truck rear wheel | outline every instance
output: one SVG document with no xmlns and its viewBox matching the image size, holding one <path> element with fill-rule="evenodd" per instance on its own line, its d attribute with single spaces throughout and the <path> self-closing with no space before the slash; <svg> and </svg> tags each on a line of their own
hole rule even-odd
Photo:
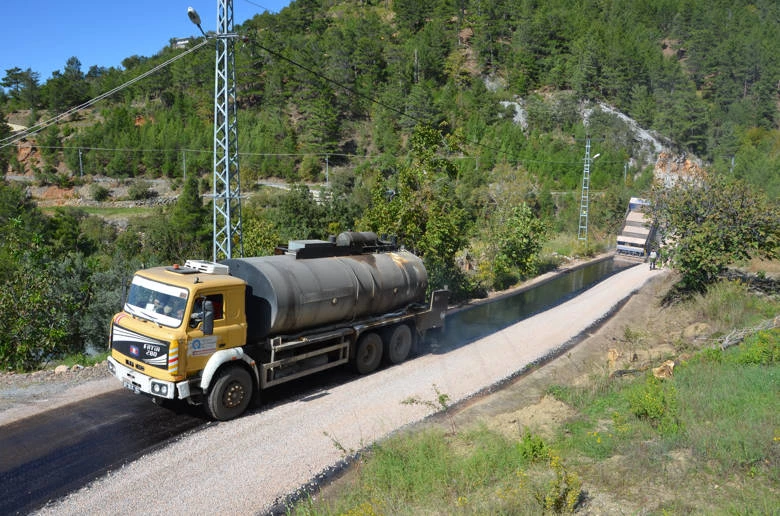
<svg viewBox="0 0 780 516">
<path fill-rule="evenodd" d="M 360 374 L 367 374 L 374 371 L 379 365 L 381 361 L 383 352 L 383 345 L 381 337 L 377 333 L 369 332 L 364 334 L 357 340 L 355 355 L 353 361 L 353 366 L 356 372 Z"/>
<path fill-rule="evenodd" d="M 206 402 L 206 410 L 212 418 L 222 421 L 230 420 L 242 414 L 248 406 L 252 397 L 252 381 L 250 375 L 245 369 L 238 367 L 231 367 L 221 371 L 209 392 Z"/>
<path fill-rule="evenodd" d="M 385 356 L 386 363 L 397 364 L 403 362 L 408 356 L 412 347 L 412 340 L 413 338 L 411 328 L 406 324 L 400 324 L 388 330 L 387 334 Z"/>
</svg>

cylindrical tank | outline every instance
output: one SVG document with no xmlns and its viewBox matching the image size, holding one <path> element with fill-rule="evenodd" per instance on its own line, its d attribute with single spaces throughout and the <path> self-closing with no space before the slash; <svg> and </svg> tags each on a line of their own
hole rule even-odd
<svg viewBox="0 0 780 516">
<path fill-rule="evenodd" d="M 336 246 L 349 246 L 365 244 L 375 244 L 378 239 L 376 234 L 372 232 L 341 232 L 336 238 Z"/>
<path fill-rule="evenodd" d="M 423 301 L 427 284 L 427 273 L 420 258 L 406 251 L 307 259 L 298 259 L 291 255 L 284 255 L 231 259 L 221 262 L 229 266 L 231 274 L 247 282 L 247 305 L 248 337 L 254 340 L 277 334 L 294 333 L 317 326 L 351 321 L 362 317 L 392 312 L 411 303 Z"/>
</svg>

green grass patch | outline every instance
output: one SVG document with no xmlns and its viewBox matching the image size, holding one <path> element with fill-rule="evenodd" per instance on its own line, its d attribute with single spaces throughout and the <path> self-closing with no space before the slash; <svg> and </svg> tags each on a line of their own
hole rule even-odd
<svg viewBox="0 0 780 516">
<path fill-rule="evenodd" d="M 344 490 L 338 499 L 328 502 L 308 500 L 294 508 L 293 514 L 507 514 L 554 512 L 570 512 L 579 498 L 581 490 L 580 480 L 564 463 L 563 459 L 539 437 L 526 432 L 519 441 L 509 439 L 483 426 L 451 435 L 439 430 L 428 430 L 415 434 L 395 437 L 373 448 L 361 465 L 355 483 Z"/>
<path fill-rule="evenodd" d="M 431 509 L 442 506 L 458 506 L 458 500 L 486 488 L 512 472 L 521 460 L 520 452 L 505 439 L 490 431 L 481 429 L 464 433 L 453 439 L 448 439 L 445 433 L 438 431 L 426 431 L 413 439 L 403 438 L 395 439 L 378 447 L 372 455 L 372 459 L 363 470 L 363 491 L 371 494 L 371 499 L 380 501 L 383 513 L 403 513 L 412 507 L 422 507 Z"/>
<path fill-rule="evenodd" d="M 644 382 L 633 382 L 626 389 L 624 394 L 629 406 L 629 412 L 639 419 L 646 421 L 663 436 L 672 436 L 677 434 L 681 426 L 679 415 L 678 396 L 674 382 L 658 379 L 651 375 L 647 375 Z"/>
<path fill-rule="evenodd" d="M 780 383 L 778 379 L 778 352 L 780 329 L 757 333 L 737 347 L 724 351 L 719 361 L 711 361 L 711 353 L 703 353 L 675 372 L 675 383 L 680 401 L 680 416 L 685 422 L 685 430 L 679 437 L 679 444 L 693 449 L 705 460 L 716 466 L 719 471 L 728 472 L 737 468 L 751 475 L 763 469 L 777 481 L 777 465 L 780 458 Z"/>
<path fill-rule="evenodd" d="M 89 214 L 105 218 L 120 217 L 132 218 L 139 217 L 147 217 L 155 214 L 158 208 L 152 207 L 94 207 L 89 206 L 79 208 Z"/>
<path fill-rule="evenodd" d="M 614 455 L 624 453 L 625 449 L 630 447 L 633 441 L 639 439 L 644 440 L 653 438 L 656 434 L 652 419 L 639 416 L 636 412 L 643 413 L 639 408 L 632 409 L 632 399 L 644 393 L 645 389 L 644 384 L 633 379 L 624 379 L 607 382 L 599 381 L 585 387 L 569 387 L 555 386 L 547 391 L 578 410 L 579 415 L 564 423 L 561 428 L 554 446 L 571 454 L 580 455 L 598 460 L 602 460 Z"/>
<path fill-rule="evenodd" d="M 760 332 L 747 338 L 743 344 L 733 356 L 733 362 L 740 364 L 767 365 L 780 363 L 780 329 L 776 328 Z"/>
<path fill-rule="evenodd" d="M 58 360 L 59 364 L 71 367 L 74 365 L 81 365 L 85 367 L 93 366 L 106 360 L 108 356 L 108 351 L 93 355 L 82 353 L 78 353 L 66 356 Z"/>
<path fill-rule="evenodd" d="M 592 459 L 603 460 L 615 454 L 622 440 L 622 435 L 610 427 L 605 428 L 596 421 L 589 419 L 577 419 L 564 424 L 558 439 L 560 440 L 559 445 L 562 450 L 570 453 L 575 452 Z"/>
<path fill-rule="evenodd" d="M 159 208 L 153 207 L 121 207 L 81 206 L 76 209 L 85 213 L 103 218 L 141 218 L 151 216 L 159 212 Z M 68 206 L 60 207 L 48 207 L 41 209 L 45 213 L 51 215 L 61 211 L 72 210 L 73 208 Z"/>
<path fill-rule="evenodd" d="M 592 376 L 587 385 L 575 387 L 556 384 L 549 386 L 546 390 L 547 393 L 557 399 L 580 410 L 591 410 L 591 412 L 599 408 L 593 404 L 609 404 L 608 398 L 620 384 L 602 376 Z"/>
<path fill-rule="evenodd" d="M 562 263 L 562 257 L 570 257 L 584 253 L 584 242 L 579 241 L 576 234 L 560 233 L 556 233 L 550 240 L 546 241 L 540 254 L 543 260 L 548 260 L 557 261 L 556 265 Z"/>
</svg>

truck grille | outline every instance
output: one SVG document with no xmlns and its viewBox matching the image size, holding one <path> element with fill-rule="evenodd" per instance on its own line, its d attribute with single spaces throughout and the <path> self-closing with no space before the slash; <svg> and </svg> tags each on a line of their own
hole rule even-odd
<svg viewBox="0 0 780 516">
<path fill-rule="evenodd" d="M 125 355 L 135 360 L 151 366 L 166 370 L 168 369 L 168 363 L 169 343 L 148 337 L 135 332 L 130 331 L 114 324 L 112 334 L 112 348 Z"/>
</svg>

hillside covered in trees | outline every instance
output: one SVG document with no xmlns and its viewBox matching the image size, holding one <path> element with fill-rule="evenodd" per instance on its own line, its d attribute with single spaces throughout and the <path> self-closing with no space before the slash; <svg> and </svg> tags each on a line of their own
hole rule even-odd
<svg viewBox="0 0 780 516">
<path fill-rule="evenodd" d="M 557 162 L 575 162 L 582 157 L 582 146 L 571 141 L 585 132 L 577 105 L 584 101 L 604 101 L 667 138 L 675 147 L 691 152 L 722 170 L 741 176 L 758 179 L 772 169 L 771 152 L 776 139 L 780 44 L 777 3 L 769 1 L 713 2 L 672 0 L 648 4 L 632 2 L 434 1 L 296 1 L 278 14 L 260 14 L 236 29 L 244 37 L 237 47 L 242 172 L 250 179 L 275 175 L 291 179 L 324 179 L 325 157 L 331 155 L 333 164 L 390 169 L 407 156 L 409 131 L 421 122 L 461 137 L 464 168 L 484 176 L 499 161 L 526 168 L 544 183 L 572 188 L 577 185 L 578 167 L 556 167 Z M 52 159 L 63 158 L 71 172 L 78 169 L 77 149 L 83 149 L 82 166 L 86 171 L 114 176 L 175 176 L 182 173 L 182 150 L 193 150 L 187 164 L 208 171 L 211 134 L 214 52 L 209 45 L 99 105 L 89 127 L 76 132 L 56 126 L 37 143 L 66 148 Z M 44 111 L 56 114 L 144 73 L 182 49 L 165 48 L 157 56 L 129 56 L 119 68 L 91 67 L 85 74 L 76 55 L 42 85 L 36 71 L 13 69 L 4 74 L 3 110 L 31 109 L 32 121 Z M 590 133 L 603 137 L 614 161 L 637 158 L 631 145 L 618 140 L 622 128 L 608 118 L 591 121 Z M 514 112 L 503 104 L 522 100 L 526 116 L 523 124 L 512 123 Z M 546 140 L 558 137 L 557 146 Z"/>
<path fill-rule="evenodd" d="M 322 238 L 345 229 L 391 232 L 426 259 L 434 284 L 448 284 L 463 296 L 504 287 L 539 270 L 544 246 L 563 255 L 584 251 L 561 242 L 577 233 L 580 185 L 586 134 L 593 137 L 592 189 L 598 192 L 591 210 L 592 240 L 608 243 L 622 221 L 629 196 L 648 194 L 657 149 L 644 143 L 623 113 L 657 136 L 667 151 L 696 157 L 712 175 L 760 191 L 775 205 L 780 191 L 780 6 L 772 0 L 663 0 L 659 2 L 534 0 L 362 0 L 296 0 L 278 14 L 259 14 L 235 29 L 241 36 L 236 48 L 242 191 L 252 194 L 243 205 L 245 254 L 265 253 L 288 238 Z M 29 336 L 42 342 L 99 343 L 120 296 L 122 278 L 139 265 L 210 257 L 210 213 L 198 197 L 211 187 L 214 49 L 209 44 L 93 106 L 14 145 L 0 146 L 0 169 L 66 187 L 101 176 L 142 186 L 138 197 L 144 197 L 144 180 L 166 178 L 183 190 L 177 202 L 148 217 L 135 217 L 122 231 L 75 208 L 44 214 L 25 197 L 24 187 L 4 184 L 0 227 L 4 243 L 0 313 L 9 314 L 10 292 L 34 292 L 39 278 L 21 272 L 35 270 L 72 283 L 52 290 L 87 298 L 88 312 L 59 301 L 41 309 L 62 318 L 62 325 L 42 328 L 46 335 Z M 77 55 L 44 82 L 34 70 L 6 69 L 0 94 L 0 142 L 12 141 L 8 120 L 31 126 L 134 79 L 187 49 L 169 47 L 152 56 L 129 56 L 116 68 L 90 67 L 85 73 Z M 256 185 L 268 177 L 294 184 L 280 196 Z M 21 161 L 17 146 L 34 146 L 41 160 Z M 316 201 L 308 183 L 327 183 Z M 92 191 L 95 199 L 111 195 L 97 186 Z M 32 361 L 47 355 L 32 351 Z M 203 40 L 192 37 L 190 48 Z"/>
</svg>

